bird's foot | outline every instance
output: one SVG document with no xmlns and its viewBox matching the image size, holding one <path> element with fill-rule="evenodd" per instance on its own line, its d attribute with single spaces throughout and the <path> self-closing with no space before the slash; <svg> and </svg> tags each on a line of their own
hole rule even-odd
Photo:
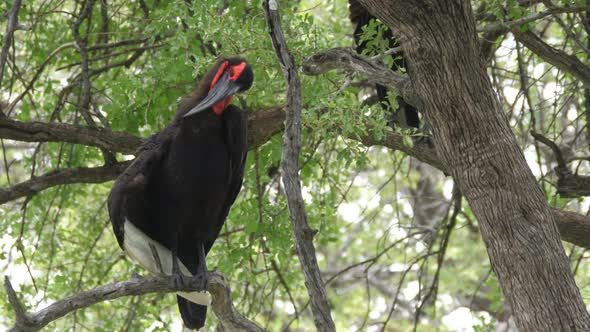
<svg viewBox="0 0 590 332">
<path fill-rule="evenodd" d="M 193 276 L 197 278 L 198 278 L 197 290 L 200 291 L 204 291 L 207 289 L 208 281 L 207 275 L 207 271 L 201 271 L 195 275 Z"/>
<path fill-rule="evenodd" d="M 177 273 L 173 273 L 171 277 L 172 283 L 172 284 L 175 288 L 180 289 L 185 288 L 187 284 L 187 277 L 181 273 L 179 272 Z"/>
</svg>

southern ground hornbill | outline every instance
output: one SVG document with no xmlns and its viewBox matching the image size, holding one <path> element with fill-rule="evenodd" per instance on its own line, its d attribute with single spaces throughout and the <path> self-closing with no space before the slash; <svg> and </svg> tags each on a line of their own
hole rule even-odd
<svg viewBox="0 0 590 332">
<path fill-rule="evenodd" d="M 396 125 L 402 128 L 420 128 L 420 120 L 418 112 L 414 107 L 406 103 L 401 97 L 397 96 L 398 110 L 391 110 L 387 98 L 387 88 L 381 85 L 376 84 L 377 95 L 382 106 L 391 113 L 390 125 Z M 377 19 L 372 15 L 356 0 L 349 0 L 350 19 L 355 28 L 353 37 L 355 42 L 356 52 L 360 54 L 367 50 L 367 40 L 362 40 L 363 30 L 373 21 Z M 400 52 L 393 54 L 394 60 L 391 69 L 396 71 L 406 70 L 403 54 Z M 393 48 L 399 46 L 391 30 L 387 27 L 384 28 L 382 37 L 389 43 L 388 47 Z M 370 55 L 379 55 L 377 54 L 367 54 Z"/>
<path fill-rule="evenodd" d="M 109 213 L 116 238 L 122 249 L 135 261 L 153 273 L 171 275 L 175 283 L 183 283 L 183 276 L 200 275 L 205 288 L 206 256 L 215 241 L 233 203 L 241 188 L 247 148 L 247 115 L 237 107 L 229 104 L 235 93 L 249 89 L 253 81 L 253 70 L 243 58 L 224 58 L 219 61 L 204 77 L 191 95 L 183 99 L 174 119 L 165 129 L 149 138 L 142 146 L 136 159 L 117 179 L 108 198 Z M 205 292 L 178 293 L 178 306 L 186 328 L 197 329 L 204 325 L 209 297 Z"/>
</svg>

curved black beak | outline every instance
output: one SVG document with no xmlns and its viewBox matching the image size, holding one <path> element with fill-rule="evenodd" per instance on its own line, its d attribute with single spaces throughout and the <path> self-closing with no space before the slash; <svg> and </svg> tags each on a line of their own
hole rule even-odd
<svg viewBox="0 0 590 332">
<path fill-rule="evenodd" d="M 211 107 L 220 101 L 228 97 L 233 95 L 240 90 L 240 85 L 235 81 L 229 80 L 229 75 L 226 71 L 219 79 L 212 90 L 208 94 L 200 103 L 185 114 L 184 117 L 196 114 L 206 109 Z"/>
</svg>

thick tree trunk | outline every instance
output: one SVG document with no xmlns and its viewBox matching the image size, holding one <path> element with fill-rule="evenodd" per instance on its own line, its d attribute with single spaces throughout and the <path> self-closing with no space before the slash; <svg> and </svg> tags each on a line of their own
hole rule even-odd
<svg viewBox="0 0 590 332">
<path fill-rule="evenodd" d="M 501 107 L 486 74 L 478 43 L 472 11 L 468 0 L 360 0 L 368 9 L 394 30 L 400 40 L 415 90 L 422 102 L 420 108 L 431 123 L 437 153 L 458 184 L 478 219 L 493 269 L 498 277 L 504 294 L 512 307 L 520 331 L 590 331 L 590 319 L 572 275 L 549 207 L 529 168 L 503 113 Z"/>
</svg>

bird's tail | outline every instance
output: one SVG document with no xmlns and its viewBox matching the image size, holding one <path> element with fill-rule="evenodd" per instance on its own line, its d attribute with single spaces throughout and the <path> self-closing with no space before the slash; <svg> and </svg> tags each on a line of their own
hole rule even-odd
<svg viewBox="0 0 590 332">
<path fill-rule="evenodd" d="M 205 323 L 207 310 L 207 306 L 198 304 L 191 302 L 180 296 L 177 296 L 178 307 L 185 326 L 190 329 L 194 329 L 197 330 L 203 327 Z"/>
</svg>

